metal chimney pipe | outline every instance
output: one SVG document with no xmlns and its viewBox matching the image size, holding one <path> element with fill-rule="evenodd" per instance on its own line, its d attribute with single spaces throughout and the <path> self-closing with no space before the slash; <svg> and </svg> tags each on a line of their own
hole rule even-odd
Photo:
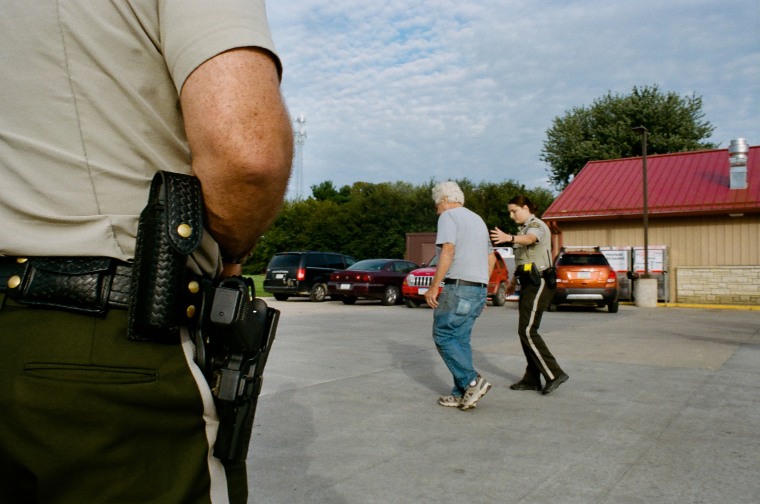
<svg viewBox="0 0 760 504">
<path fill-rule="evenodd" d="M 730 141 L 729 152 L 729 165 L 730 163 L 729 177 L 730 189 L 747 189 L 747 160 L 749 149 L 745 139 L 743 137 Z"/>
</svg>

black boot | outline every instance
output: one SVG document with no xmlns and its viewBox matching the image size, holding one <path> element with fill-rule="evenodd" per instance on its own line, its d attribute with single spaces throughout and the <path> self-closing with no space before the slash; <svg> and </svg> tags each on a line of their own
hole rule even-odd
<svg viewBox="0 0 760 504">
<path fill-rule="evenodd" d="M 531 378 L 526 376 L 519 381 L 511 385 L 509 389 L 521 391 L 523 390 L 540 391 L 542 390 L 540 379 Z"/>
</svg>

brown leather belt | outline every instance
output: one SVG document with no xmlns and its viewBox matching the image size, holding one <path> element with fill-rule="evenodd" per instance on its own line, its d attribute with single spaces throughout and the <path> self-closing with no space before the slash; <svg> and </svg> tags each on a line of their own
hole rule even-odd
<svg viewBox="0 0 760 504">
<path fill-rule="evenodd" d="M 100 257 L 38 257 L 22 258 L 0 257 L 0 291 L 19 303 L 34 306 L 64 309 L 87 314 L 104 315 L 108 308 L 127 309 L 129 304 L 132 269 L 130 264 L 112 258 Z"/>
</svg>

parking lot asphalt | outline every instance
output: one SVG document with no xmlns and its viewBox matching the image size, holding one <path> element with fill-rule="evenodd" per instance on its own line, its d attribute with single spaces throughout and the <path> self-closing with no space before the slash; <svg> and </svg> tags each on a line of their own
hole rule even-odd
<svg viewBox="0 0 760 504">
<path fill-rule="evenodd" d="M 434 348 L 431 335 L 432 309 L 381 306 L 378 302 L 360 302 L 350 307 L 338 302 L 313 303 L 296 298 L 282 303 L 268 297 L 267 302 L 282 312 L 279 330 L 267 367 L 248 459 L 251 503 L 312 503 L 347 504 L 394 503 L 471 503 L 570 504 L 699 503 L 756 504 L 760 499 L 760 311 L 622 306 L 617 314 L 586 308 L 573 308 L 545 314 L 541 333 L 571 379 L 549 395 L 508 389 L 522 375 L 525 363 L 516 333 L 517 305 L 488 306 L 476 323 L 472 339 L 475 367 L 494 387 L 470 412 L 438 406 L 437 397 L 450 392 L 451 376 Z"/>
</svg>

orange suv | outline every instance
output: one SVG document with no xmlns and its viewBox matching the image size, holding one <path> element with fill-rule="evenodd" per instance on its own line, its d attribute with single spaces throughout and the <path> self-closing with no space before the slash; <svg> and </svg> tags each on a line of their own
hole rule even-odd
<svg viewBox="0 0 760 504">
<path fill-rule="evenodd" d="M 555 263 L 557 278 L 556 291 L 549 307 L 549 311 L 555 311 L 558 305 L 565 304 L 593 304 L 599 307 L 607 306 L 610 313 L 617 313 L 619 307 L 617 274 L 611 267 L 599 247 L 562 247 Z"/>
</svg>

